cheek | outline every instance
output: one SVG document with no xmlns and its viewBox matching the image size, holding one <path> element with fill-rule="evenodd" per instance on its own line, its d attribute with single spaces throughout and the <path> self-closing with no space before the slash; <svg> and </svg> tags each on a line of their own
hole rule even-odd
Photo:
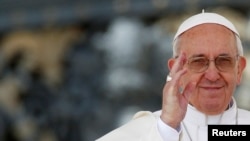
<svg viewBox="0 0 250 141">
<path fill-rule="evenodd" d="M 223 78 L 225 82 L 228 87 L 236 87 L 239 83 L 240 85 L 240 78 L 238 74 L 236 73 L 232 74 L 234 73 L 223 75 Z"/>
<path fill-rule="evenodd" d="M 199 83 L 201 78 L 202 78 L 202 74 L 196 74 L 190 73 L 186 73 L 181 79 L 180 83 L 179 85 L 184 88 L 186 88 L 186 86 L 190 83 L 191 83 L 195 82 L 197 86 Z M 197 96 L 198 90 L 196 85 L 190 97 L 190 102 L 193 103 L 196 98 L 197 100 Z"/>
<path fill-rule="evenodd" d="M 236 73 L 236 77 L 235 81 L 237 85 L 240 85 L 242 78 L 242 73 L 240 71 L 237 75 Z"/>
<path fill-rule="evenodd" d="M 202 76 L 202 74 L 196 73 L 195 74 L 193 73 L 188 72 L 181 78 L 180 83 L 180 85 L 183 87 L 188 86 L 186 85 L 192 82 L 196 82 L 194 83 L 198 84 Z"/>
<path fill-rule="evenodd" d="M 226 82 L 228 86 L 229 91 L 233 91 L 234 92 L 237 86 L 237 84 L 238 86 L 240 82 L 239 82 L 237 78 L 231 78 L 233 79 L 229 80 Z"/>
</svg>

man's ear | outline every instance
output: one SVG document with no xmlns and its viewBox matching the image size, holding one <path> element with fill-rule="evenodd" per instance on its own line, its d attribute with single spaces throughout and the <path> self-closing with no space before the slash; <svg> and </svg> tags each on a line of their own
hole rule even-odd
<svg viewBox="0 0 250 141">
<path fill-rule="evenodd" d="M 168 66 L 169 70 L 171 70 L 174 64 L 175 60 L 176 59 L 172 58 L 168 60 Z"/>
<path fill-rule="evenodd" d="M 245 70 L 246 64 L 246 58 L 241 56 L 240 56 L 238 65 L 237 80 L 237 82 L 238 86 L 241 82 L 242 77 L 243 73 L 244 68 Z"/>
</svg>

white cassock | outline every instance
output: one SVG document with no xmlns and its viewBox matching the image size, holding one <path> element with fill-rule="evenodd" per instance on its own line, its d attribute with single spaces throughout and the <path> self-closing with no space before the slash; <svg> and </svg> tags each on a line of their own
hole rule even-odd
<svg viewBox="0 0 250 141">
<path fill-rule="evenodd" d="M 182 123 L 181 122 L 180 130 L 178 131 L 168 126 L 162 122 L 159 118 L 161 111 L 157 111 L 153 113 L 148 111 L 142 111 L 137 113 L 130 122 L 112 131 L 98 139 L 95 141 L 207 141 L 207 137 L 208 137 L 207 133 L 208 127 L 207 125 L 212 124 L 246 124 L 250 125 L 250 111 L 245 110 L 243 109 L 237 108 L 236 101 L 233 99 L 229 108 L 220 115 L 208 116 L 198 111 L 189 104 L 186 115 Z"/>
</svg>

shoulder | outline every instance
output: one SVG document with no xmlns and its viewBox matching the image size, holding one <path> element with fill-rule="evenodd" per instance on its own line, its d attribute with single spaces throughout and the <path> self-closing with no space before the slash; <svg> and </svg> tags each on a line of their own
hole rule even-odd
<svg viewBox="0 0 250 141">
<path fill-rule="evenodd" d="M 250 116 L 250 111 L 245 109 L 239 108 L 238 107 L 238 112 L 242 115 L 246 116 Z"/>
<path fill-rule="evenodd" d="M 133 117 L 134 121 L 136 119 L 143 118 L 141 119 L 148 118 L 152 120 L 154 120 L 159 117 L 161 111 L 149 112 L 151 111 L 140 111 L 136 113 Z"/>
<path fill-rule="evenodd" d="M 238 109 L 238 114 L 239 122 L 243 124 L 250 124 L 250 119 L 249 121 L 250 117 L 250 111 L 248 110 L 243 109 L 239 108 Z"/>
<path fill-rule="evenodd" d="M 137 139 L 142 138 L 142 136 L 150 132 L 151 129 L 152 131 L 152 128 L 156 127 L 157 122 L 158 114 L 148 111 L 139 111 L 141 112 L 137 112 L 129 122 L 118 128 L 110 132 L 99 139 L 96 141 L 108 141 L 113 140 L 128 141 L 126 140 L 134 141 L 139 140 Z"/>
</svg>

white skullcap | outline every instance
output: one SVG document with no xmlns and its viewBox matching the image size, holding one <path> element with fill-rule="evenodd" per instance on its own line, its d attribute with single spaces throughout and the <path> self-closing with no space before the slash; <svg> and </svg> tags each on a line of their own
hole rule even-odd
<svg viewBox="0 0 250 141">
<path fill-rule="evenodd" d="M 202 13 L 192 16 L 186 20 L 182 23 L 177 31 L 177 32 L 174 37 L 174 40 L 180 35 L 186 31 L 198 25 L 204 24 L 207 23 L 213 23 L 222 25 L 226 27 L 232 31 L 239 37 L 240 37 L 238 32 L 235 27 L 229 20 L 222 16 L 218 14 L 214 13 L 212 13 L 202 12 Z"/>
</svg>

